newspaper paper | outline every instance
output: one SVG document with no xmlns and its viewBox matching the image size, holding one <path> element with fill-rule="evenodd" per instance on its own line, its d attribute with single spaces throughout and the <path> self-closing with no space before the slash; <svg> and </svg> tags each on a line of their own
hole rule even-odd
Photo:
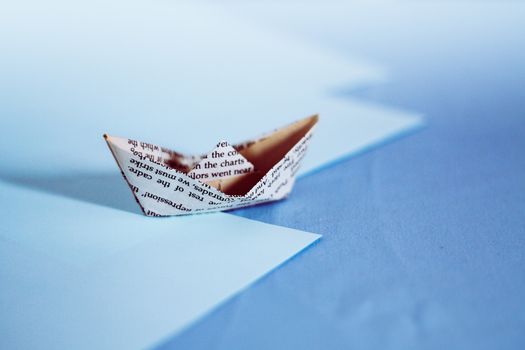
<svg viewBox="0 0 525 350">
<path fill-rule="evenodd" d="M 281 199 L 289 194 L 295 181 L 295 177 L 312 136 L 318 117 L 314 115 L 277 130 L 260 138 L 232 146 L 226 141 L 219 142 L 214 150 L 205 155 L 195 156 L 188 156 L 153 144 L 112 136 L 105 134 L 104 137 L 125 179 L 144 213 L 149 216 L 160 216 L 183 215 L 233 209 Z"/>
</svg>

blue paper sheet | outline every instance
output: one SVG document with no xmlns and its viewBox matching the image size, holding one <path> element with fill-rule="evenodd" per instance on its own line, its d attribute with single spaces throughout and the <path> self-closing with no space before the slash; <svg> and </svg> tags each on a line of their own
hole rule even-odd
<svg viewBox="0 0 525 350">
<path fill-rule="evenodd" d="M 10 204 L 3 209 L 0 237 L 0 273 L 2 284 L 0 291 L 2 346 L 6 348 L 101 349 L 144 348 L 183 328 L 226 298 L 242 289 L 267 272 L 318 239 L 318 235 L 257 222 L 222 213 L 163 220 L 155 220 L 121 211 L 109 210 L 102 206 L 6 185 L 2 183 L 0 187 L 0 202 Z"/>
</svg>

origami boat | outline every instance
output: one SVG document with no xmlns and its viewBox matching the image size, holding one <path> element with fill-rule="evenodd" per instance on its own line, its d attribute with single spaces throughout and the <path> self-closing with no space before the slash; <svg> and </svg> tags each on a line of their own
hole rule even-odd
<svg viewBox="0 0 525 350">
<path fill-rule="evenodd" d="M 317 114 L 286 126 L 259 138 L 232 146 L 226 141 L 219 142 L 214 150 L 205 155 L 189 156 L 149 143 L 113 136 L 103 135 L 122 173 L 144 214 L 150 216 L 160 216 L 183 215 L 226 210 L 279 200 L 285 197 L 291 192 L 297 173 L 310 141 L 318 119 Z"/>
</svg>

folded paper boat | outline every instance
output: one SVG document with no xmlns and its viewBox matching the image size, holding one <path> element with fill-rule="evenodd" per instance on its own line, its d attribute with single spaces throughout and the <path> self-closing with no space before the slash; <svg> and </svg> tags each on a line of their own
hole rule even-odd
<svg viewBox="0 0 525 350">
<path fill-rule="evenodd" d="M 282 199 L 290 193 L 298 170 L 312 136 L 319 116 L 315 115 L 296 122 L 259 138 L 232 146 L 226 141 L 219 142 L 214 150 L 205 155 L 189 156 L 149 143 L 106 135 L 104 137 L 123 175 L 145 215 L 152 216 L 160 216 L 183 215 L 228 210 Z"/>
</svg>

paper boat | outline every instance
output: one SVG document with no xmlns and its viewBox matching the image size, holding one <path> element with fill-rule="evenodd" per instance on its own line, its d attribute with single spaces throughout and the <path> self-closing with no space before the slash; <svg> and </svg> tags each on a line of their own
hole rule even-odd
<svg viewBox="0 0 525 350">
<path fill-rule="evenodd" d="M 152 216 L 160 216 L 183 215 L 226 210 L 279 200 L 287 196 L 293 187 L 295 177 L 312 136 L 319 116 L 315 115 L 296 122 L 257 139 L 231 146 L 228 142 L 220 141 L 212 151 L 205 155 L 189 156 L 149 143 L 106 135 L 104 137 L 123 175 L 145 215 Z"/>
</svg>

